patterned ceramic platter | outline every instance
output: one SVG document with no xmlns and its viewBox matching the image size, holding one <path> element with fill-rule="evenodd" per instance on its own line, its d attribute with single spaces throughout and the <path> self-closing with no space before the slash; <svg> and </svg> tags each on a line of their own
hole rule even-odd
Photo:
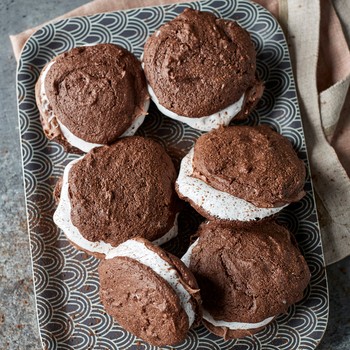
<svg viewBox="0 0 350 350">
<path fill-rule="evenodd" d="M 62 232 L 55 227 L 52 217 L 55 206 L 52 194 L 54 184 L 63 173 L 65 165 L 77 156 L 65 153 L 59 144 L 46 141 L 39 120 L 39 113 L 35 103 L 34 86 L 42 67 L 55 56 L 76 46 L 107 42 L 120 44 L 140 57 L 146 38 L 164 23 L 172 19 L 187 7 L 213 12 L 217 16 L 236 20 L 251 33 L 258 52 L 258 73 L 266 83 L 266 89 L 258 107 L 245 123 L 252 125 L 260 123 L 268 124 L 290 140 L 301 158 L 308 164 L 303 132 L 287 45 L 282 30 L 272 16 L 261 7 L 245 0 L 231 1 L 206 0 L 207 1 L 130 10 L 69 19 L 45 26 L 31 37 L 24 48 L 18 68 L 18 98 L 27 211 L 29 226 L 38 318 L 44 349 L 154 349 L 120 327 L 105 311 L 99 300 L 99 284 L 97 272 L 98 260 L 74 249 L 67 241 Z M 309 177 L 306 186 L 307 194 L 301 201 L 286 208 L 278 218 L 295 234 L 308 263 L 312 274 L 311 283 L 302 302 L 289 308 L 288 313 L 280 316 L 271 324 L 254 336 L 242 339 L 226 341 L 209 333 L 203 326 L 190 331 L 187 339 L 175 349 L 231 349 L 235 350 L 254 349 L 315 349 L 326 328 L 328 313 L 328 297 L 323 255 L 311 182 Z M 200 132 L 181 123 L 162 116 L 153 104 L 149 116 L 138 133 L 155 139 L 162 143 L 177 163 L 193 145 Z M 180 236 L 166 244 L 165 248 L 180 256 L 185 252 L 192 234 L 202 219 L 189 206 L 179 216 Z"/>
</svg>

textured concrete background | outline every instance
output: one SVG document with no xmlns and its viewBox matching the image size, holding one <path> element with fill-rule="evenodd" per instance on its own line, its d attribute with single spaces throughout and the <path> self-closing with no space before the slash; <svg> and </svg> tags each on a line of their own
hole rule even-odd
<svg viewBox="0 0 350 350">
<path fill-rule="evenodd" d="M 0 350 L 15 349 L 41 349 L 34 303 L 34 295 L 30 255 L 25 211 L 18 129 L 15 82 L 16 64 L 12 52 L 8 34 L 14 34 L 62 14 L 86 2 L 86 0 L 61 0 L 57 1 L 41 0 L 0 0 L 0 7 L 0 109 L 0 192 L 0 314 Z M 318 350 L 350 350 L 350 257 L 339 263 L 327 268 L 330 292 L 330 317 L 328 330 Z"/>
</svg>

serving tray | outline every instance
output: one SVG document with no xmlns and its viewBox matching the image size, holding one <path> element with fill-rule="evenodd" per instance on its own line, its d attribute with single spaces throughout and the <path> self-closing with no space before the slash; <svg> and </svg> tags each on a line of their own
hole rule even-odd
<svg viewBox="0 0 350 350">
<path fill-rule="evenodd" d="M 206 1 L 136 9 L 68 19 L 44 26 L 29 39 L 24 48 L 19 62 L 17 75 L 18 105 L 27 211 L 31 248 L 38 319 L 44 349 L 156 349 L 125 331 L 105 311 L 99 300 L 98 260 L 73 248 L 54 224 L 52 218 L 55 207 L 52 192 L 54 185 L 63 172 L 65 165 L 78 156 L 65 153 L 62 147 L 54 142 L 48 142 L 41 128 L 34 90 L 36 81 L 43 66 L 55 56 L 74 47 L 99 43 L 113 43 L 121 45 L 140 57 L 146 40 L 159 26 L 175 17 L 187 7 L 211 12 L 220 17 L 235 20 L 250 32 L 257 49 L 257 70 L 266 87 L 263 97 L 256 109 L 243 124 L 255 125 L 260 123 L 268 124 L 288 138 L 309 170 L 302 126 L 288 49 L 282 30 L 271 14 L 260 6 L 246 0 L 226 1 L 210 0 Z M 323 254 L 310 174 L 305 185 L 307 195 L 299 202 L 284 209 L 279 217 L 279 221 L 287 226 L 294 234 L 306 258 L 312 274 L 311 282 L 302 301 L 288 309 L 288 313 L 279 316 L 276 320 L 254 336 L 236 340 L 226 341 L 210 333 L 203 326 L 191 330 L 186 340 L 175 349 L 231 349 L 235 350 L 270 349 L 315 349 L 322 337 L 327 324 L 328 312 L 328 293 Z M 155 139 L 162 143 L 177 164 L 193 145 L 200 132 L 181 123 L 162 116 L 152 103 L 149 115 L 137 134 Z M 180 235 L 163 246 L 180 257 L 188 247 L 190 235 L 194 233 L 202 218 L 187 206 L 179 217 Z"/>
</svg>

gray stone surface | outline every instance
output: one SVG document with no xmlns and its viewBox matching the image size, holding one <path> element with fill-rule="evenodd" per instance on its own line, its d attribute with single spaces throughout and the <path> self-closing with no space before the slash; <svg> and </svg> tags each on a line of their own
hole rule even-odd
<svg viewBox="0 0 350 350">
<path fill-rule="evenodd" d="M 62 1 L 36 0 L 0 0 L 0 34 L 1 38 L 0 53 L 0 155 L 1 159 L 0 166 L 0 264 L 0 350 L 11 349 L 41 349 L 34 302 L 34 295 L 29 245 L 25 210 L 18 128 L 15 85 L 16 65 L 12 52 L 8 34 L 13 34 L 43 22 L 83 4 L 86 0 L 66 0 Z M 330 315 L 329 326 L 319 350 L 350 350 L 350 257 L 339 263 L 327 268 L 330 291 Z"/>
<path fill-rule="evenodd" d="M 0 7 L 0 115 L 0 192 L 0 323 L 0 350 L 25 349 L 41 349 L 35 306 L 29 243 L 28 239 L 24 197 L 16 101 L 16 89 L 15 85 L 16 73 L 16 65 L 8 35 L 17 33 L 50 19 L 83 4 L 85 0 L 67 0 L 63 1 L 35 0 L 30 1 L 22 0 L 0 0 Z"/>
</svg>

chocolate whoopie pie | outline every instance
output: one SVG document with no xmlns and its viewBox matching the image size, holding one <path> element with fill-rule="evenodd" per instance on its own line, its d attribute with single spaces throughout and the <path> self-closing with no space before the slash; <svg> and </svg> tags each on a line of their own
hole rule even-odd
<svg viewBox="0 0 350 350">
<path fill-rule="evenodd" d="M 174 187 L 176 172 L 171 159 L 160 144 L 150 139 L 135 136 L 121 139 L 112 145 L 95 148 L 83 157 L 75 160 L 68 164 L 64 173 L 58 206 L 54 216 L 54 222 L 63 230 L 67 237 L 76 247 L 99 257 L 106 255 L 110 249 L 135 236 L 141 236 L 157 244 L 161 244 L 177 235 L 177 218 L 178 205 Z"/>
<path fill-rule="evenodd" d="M 121 136 L 132 136 L 142 123 L 147 112 L 149 104 L 149 97 L 145 79 L 141 64 L 133 54 L 118 45 L 110 44 L 98 44 L 98 45 L 75 48 L 56 57 L 47 64 L 42 71 L 36 85 L 36 99 L 41 117 L 41 121 L 45 134 L 49 139 L 57 141 L 62 144 L 70 151 L 79 151 L 87 152 L 94 147 L 111 143 Z"/>
<path fill-rule="evenodd" d="M 176 257 L 153 245 L 145 239 L 135 238 L 123 243 L 109 252 L 106 257 L 100 264 L 99 268 L 100 286 L 100 294 L 101 300 L 107 312 L 123 327 L 138 337 L 155 346 L 175 345 L 185 339 L 190 328 L 198 324 L 201 318 L 200 297 L 197 282 L 187 267 Z"/>
<path fill-rule="evenodd" d="M 201 214 L 209 220 L 250 221 L 264 218 L 275 214 L 288 204 L 300 200 L 305 194 L 303 189 L 306 175 L 305 165 L 298 157 L 289 140 L 265 125 L 258 126 L 237 126 L 223 127 L 199 137 L 194 147 L 182 161 L 179 175 L 175 185 L 180 198 L 186 200 Z"/>
<path fill-rule="evenodd" d="M 190 248 L 182 259 L 192 272 L 196 278 L 200 288 L 203 305 L 203 323 L 211 332 L 226 339 L 243 337 L 256 333 L 268 324 L 278 315 L 287 311 L 289 306 L 303 299 L 303 293 L 310 280 L 310 272 L 306 262 L 295 243 L 294 239 L 287 229 L 270 220 L 264 223 L 242 227 L 229 223 L 208 222 L 201 225 L 198 231 L 199 238 Z"/>
<path fill-rule="evenodd" d="M 251 39 L 249 33 L 233 21 L 217 18 L 212 14 L 187 8 L 178 16 L 168 23 L 160 27 L 147 41 L 144 48 L 143 65 L 148 83 L 148 88 L 152 99 L 163 114 L 188 124 L 194 128 L 205 131 L 209 131 L 221 125 L 228 125 L 233 117 L 244 119 L 259 100 L 263 92 L 263 85 L 256 77 L 256 54 L 254 44 Z"/>
</svg>

